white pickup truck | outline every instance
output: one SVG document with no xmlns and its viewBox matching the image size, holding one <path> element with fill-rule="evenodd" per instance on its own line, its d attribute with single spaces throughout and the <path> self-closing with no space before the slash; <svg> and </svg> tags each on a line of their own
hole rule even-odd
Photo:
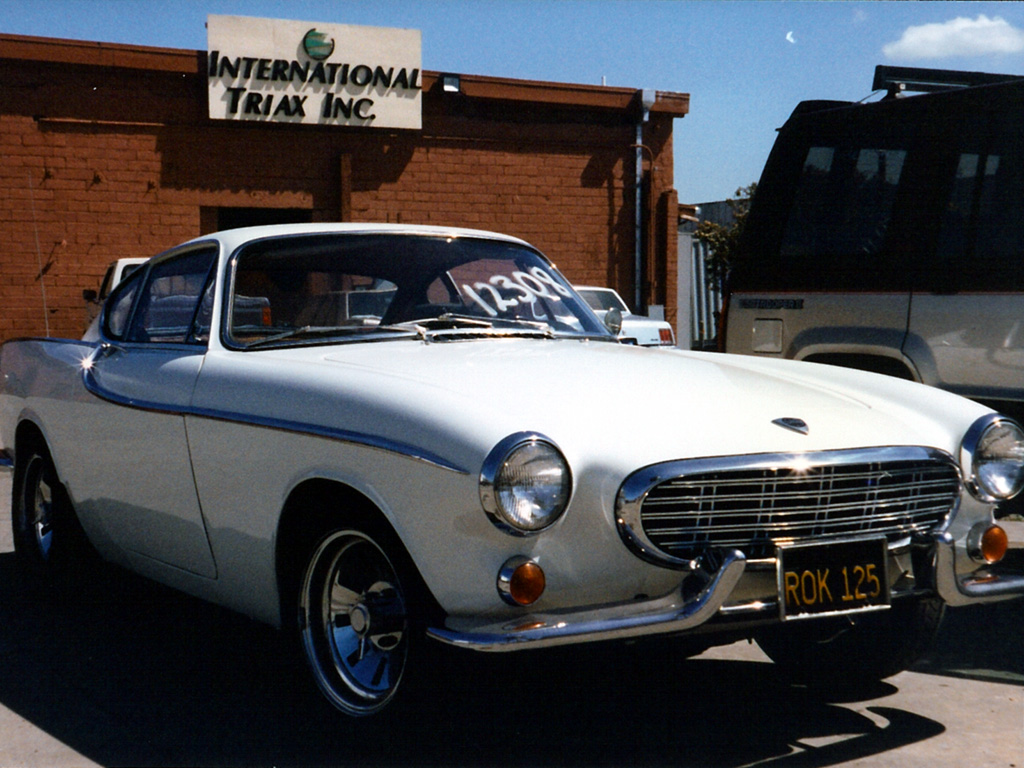
<svg viewBox="0 0 1024 768">
<path fill-rule="evenodd" d="M 675 346 L 675 337 L 671 325 L 665 321 L 640 315 L 634 315 L 619 294 L 612 288 L 589 286 L 574 286 L 580 295 L 602 320 L 610 309 L 618 309 L 622 316 L 622 325 L 619 338 L 634 340 L 639 346 Z"/>
</svg>

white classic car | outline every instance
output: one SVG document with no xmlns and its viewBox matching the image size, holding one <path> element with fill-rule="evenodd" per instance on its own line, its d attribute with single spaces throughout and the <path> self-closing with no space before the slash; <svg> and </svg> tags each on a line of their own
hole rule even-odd
<svg viewBox="0 0 1024 768">
<path fill-rule="evenodd" d="M 616 311 L 621 319 L 618 333 L 619 339 L 643 346 L 675 346 L 675 336 L 672 327 L 668 322 L 645 316 L 633 314 L 615 289 L 602 287 L 577 285 L 573 287 L 600 319 L 604 319 L 609 312 Z"/>
<path fill-rule="evenodd" d="M 1024 567 L 993 512 L 1024 484 L 1024 437 L 1019 426 L 970 401 L 920 385 L 834 367 L 679 351 L 654 351 L 618 343 L 544 256 L 521 240 L 484 232 L 382 225 L 289 225 L 228 231 L 191 241 L 151 260 L 116 288 L 84 340 L 26 339 L 4 343 L 0 357 L 0 440 L 13 458 L 13 528 L 18 559 L 41 578 L 67 573 L 89 552 L 151 578 L 298 634 L 314 680 L 332 705 L 353 716 L 376 713 L 414 680 L 432 643 L 491 652 L 678 634 L 679 654 L 754 637 L 790 678 L 823 686 L 880 679 L 910 665 L 936 630 L 944 607 L 1024 594 Z M 616 406 L 639 395 L 658 415 L 623 419 Z"/>
</svg>

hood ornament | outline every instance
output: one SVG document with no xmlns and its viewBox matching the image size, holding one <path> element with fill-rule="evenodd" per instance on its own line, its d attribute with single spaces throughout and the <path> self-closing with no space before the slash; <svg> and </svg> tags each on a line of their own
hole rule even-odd
<svg viewBox="0 0 1024 768">
<path fill-rule="evenodd" d="M 809 435 L 809 427 L 806 422 L 798 418 L 788 417 L 784 417 L 773 420 L 772 423 L 776 425 L 803 435 Z"/>
</svg>

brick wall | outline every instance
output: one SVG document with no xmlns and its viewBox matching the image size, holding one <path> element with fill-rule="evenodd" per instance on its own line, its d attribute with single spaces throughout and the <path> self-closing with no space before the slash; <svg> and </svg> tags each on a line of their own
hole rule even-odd
<svg viewBox="0 0 1024 768">
<path fill-rule="evenodd" d="M 210 228 L 209 211 L 224 207 L 307 210 L 313 221 L 376 221 L 455 225 L 502 231 L 535 243 L 575 282 L 616 286 L 630 302 L 633 296 L 635 111 L 456 97 L 433 90 L 424 93 L 424 124 L 421 132 L 225 123 L 207 120 L 203 72 L 139 72 L 118 68 L 0 60 L 0 246 L 0 340 L 27 335 L 80 336 L 87 316 L 81 290 L 97 287 L 107 263 L 118 257 L 153 255 Z M 645 134 L 645 174 L 654 165 L 649 210 L 658 287 L 650 302 L 666 304 L 673 317 L 675 238 L 672 171 L 672 117 L 654 115 Z"/>
</svg>

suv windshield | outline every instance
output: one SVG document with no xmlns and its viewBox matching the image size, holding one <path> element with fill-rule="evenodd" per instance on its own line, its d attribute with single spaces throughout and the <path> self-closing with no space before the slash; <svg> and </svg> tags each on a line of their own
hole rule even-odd
<svg viewBox="0 0 1024 768">
<path fill-rule="evenodd" d="M 542 254 L 522 245 L 496 240 L 411 234 L 320 234 L 255 241 L 239 250 L 233 259 L 225 338 L 230 347 L 243 348 L 290 343 L 308 344 L 431 333 L 437 336 L 456 333 L 460 336 L 525 335 L 614 338 Z"/>
</svg>

